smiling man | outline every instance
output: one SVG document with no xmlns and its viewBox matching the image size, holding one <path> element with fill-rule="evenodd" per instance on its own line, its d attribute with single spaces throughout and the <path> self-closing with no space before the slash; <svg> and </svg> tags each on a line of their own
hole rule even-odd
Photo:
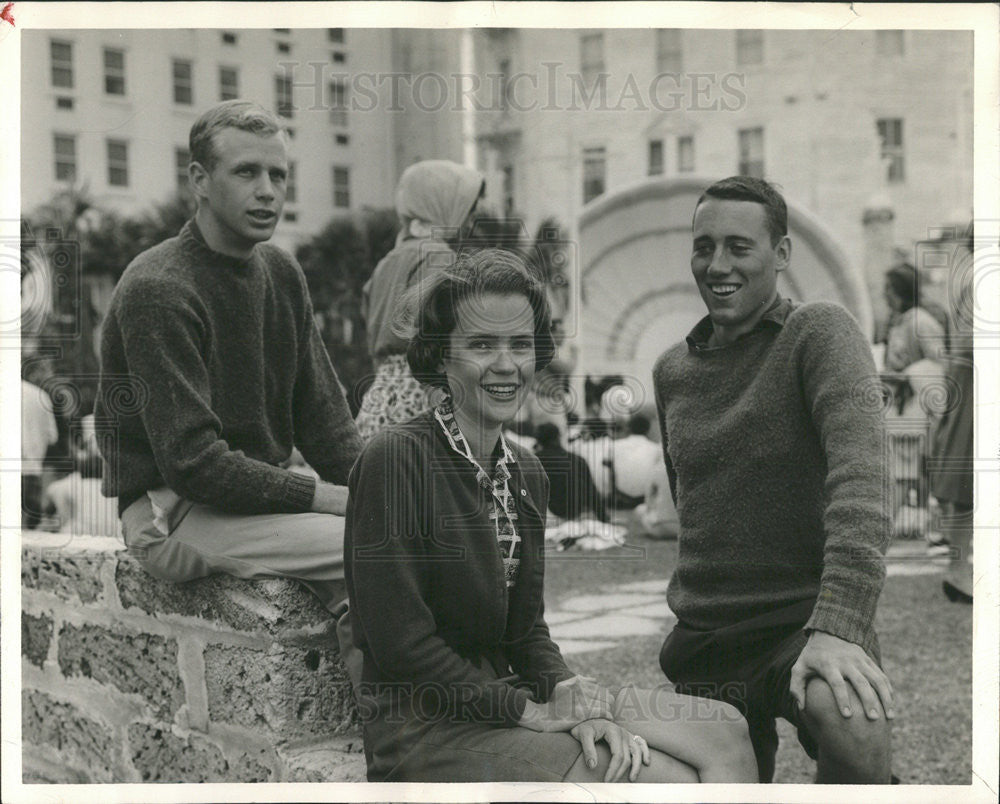
<svg viewBox="0 0 1000 804">
<path fill-rule="evenodd" d="M 668 602 L 679 621 L 661 649 L 660 666 L 681 692 L 723 699 L 746 713 L 762 782 L 773 779 L 777 716 L 796 726 L 800 743 L 817 762 L 818 783 L 889 783 L 892 688 L 881 668 L 873 620 L 885 573 L 883 558 L 890 532 L 882 495 L 886 485 L 881 414 L 863 403 L 860 391 L 877 376 L 867 341 L 849 312 L 830 302 L 799 304 L 778 296 L 777 275 L 788 268 L 792 251 L 784 199 L 762 179 L 738 176 L 710 186 L 695 205 L 691 271 L 709 313 L 682 342 L 661 355 L 653 372 L 667 470 L 680 521 L 678 565 L 668 588 Z"/>
<path fill-rule="evenodd" d="M 268 244 L 284 205 L 288 169 L 285 133 L 275 117 L 257 104 L 235 100 L 211 108 L 191 127 L 189 180 L 199 205 L 195 216 L 177 235 L 137 256 L 116 287 L 102 332 L 101 355 L 102 372 L 95 418 L 116 425 L 116 438 L 102 441 L 105 495 L 117 497 L 126 544 L 147 570 L 159 578 L 180 582 L 221 571 L 241 577 L 286 576 L 301 580 L 332 608 L 343 588 L 343 534 L 347 476 L 361 445 L 343 392 L 317 330 L 304 275 L 290 255 Z M 321 479 L 282 468 L 296 446 Z M 138 411 L 118 405 L 117 381 L 128 376 Z"/>
</svg>

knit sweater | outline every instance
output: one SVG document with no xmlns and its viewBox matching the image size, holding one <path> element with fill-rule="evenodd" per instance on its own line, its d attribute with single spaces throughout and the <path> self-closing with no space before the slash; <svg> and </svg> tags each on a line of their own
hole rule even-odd
<svg viewBox="0 0 1000 804">
<path fill-rule="evenodd" d="M 890 530 L 884 498 L 887 481 L 880 396 L 871 352 L 856 322 L 845 310 L 831 303 L 796 304 L 786 301 L 753 332 L 731 344 L 718 347 L 697 346 L 698 335 L 712 331 L 709 319 L 702 320 L 687 342 L 676 345 L 661 356 L 654 369 L 654 385 L 664 443 L 664 454 L 680 519 L 679 560 L 668 589 L 668 603 L 681 621 L 696 629 L 717 629 L 808 599 L 816 601 L 806 628 L 820 630 L 877 651 L 873 620 L 885 573 L 883 558 Z"/>
<path fill-rule="evenodd" d="M 345 573 L 351 605 L 353 637 L 364 657 L 362 684 L 365 696 L 362 712 L 367 728 L 398 733 L 398 739 L 414 739 L 417 725 L 404 726 L 388 702 L 394 691 L 410 690 L 416 698 L 425 692 L 436 699 L 433 708 L 457 717 L 509 728 L 518 723 L 530 694 L 502 678 L 512 670 L 545 701 L 557 682 L 572 676 L 551 638 L 543 616 L 544 520 L 549 487 L 544 471 L 534 455 L 513 443 L 508 486 L 516 504 L 518 534 L 521 540 L 520 567 L 516 584 L 507 590 L 496 532 L 477 473 L 466 458 L 452 449 L 431 411 L 378 433 L 365 448 L 350 477 L 345 540 Z M 483 661 L 492 665 L 492 673 L 484 670 Z"/>
<path fill-rule="evenodd" d="M 317 329 L 303 272 L 288 254 L 269 244 L 258 244 L 246 260 L 215 253 L 205 243 L 193 220 L 174 237 L 140 254 L 126 270 L 115 289 L 102 332 L 101 351 L 102 373 L 96 407 L 96 418 L 117 422 L 117 438 L 102 445 L 106 468 L 102 492 L 119 498 L 120 512 L 146 491 L 165 485 L 184 498 L 235 514 L 308 512 L 315 492 L 316 479 L 279 468 L 295 445 L 323 480 L 344 485 L 361 445 L 342 390 Z"/>
</svg>

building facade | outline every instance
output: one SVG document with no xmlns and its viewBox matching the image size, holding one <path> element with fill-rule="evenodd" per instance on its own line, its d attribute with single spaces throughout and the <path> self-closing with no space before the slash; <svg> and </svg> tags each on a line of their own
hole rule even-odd
<svg viewBox="0 0 1000 804">
<path fill-rule="evenodd" d="M 256 101 L 278 113 L 290 130 L 290 177 L 284 217 L 274 237 L 277 244 L 291 247 L 319 230 L 332 216 L 371 206 L 390 206 L 396 177 L 395 128 L 381 99 L 377 78 L 392 69 L 392 32 L 373 29 L 318 29 L 147 30 L 28 30 L 22 36 L 22 206 L 27 212 L 67 186 L 84 187 L 95 204 L 130 213 L 165 199 L 187 183 L 188 132 L 199 114 L 215 102 L 238 97 Z M 356 81 L 358 74 L 370 77 L 367 84 Z M 351 97 L 359 90 L 368 94 L 359 100 Z"/>
<path fill-rule="evenodd" d="M 589 201 L 651 177 L 695 175 L 719 178 L 738 173 L 758 174 L 782 186 L 786 196 L 824 222 L 849 258 L 864 271 L 878 316 L 887 243 L 909 250 L 961 210 L 972 213 L 972 31 L 807 31 L 676 29 L 524 29 L 476 31 L 477 72 L 501 75 L 499 97 L 491 83 L 482 94 L 489 111 L 477 113 L 479 159 L 503 194 L 505 205 L 525 216 L 530 227 L 551 214 L 570 224 Z"/>
</svg>

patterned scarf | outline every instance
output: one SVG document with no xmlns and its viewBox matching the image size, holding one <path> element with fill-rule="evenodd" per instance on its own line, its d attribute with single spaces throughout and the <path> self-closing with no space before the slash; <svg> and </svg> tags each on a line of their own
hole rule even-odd
<svg viewBox="0 0 1000 804">
<path fill-rule="evenodd" d="M 512 477 L 507 465 L 515 462 L 515 458 L 502 434 L 500 438 L 501 451 L 491 478 L 475 459 L 455 417 L 450 398 L 446 398 L 435 409 L 435 417 L 442 428 L 453 450 L 467 459 L 477 471 L 477 481 L 482 488 L 490 493 L 488 499 L 488 513 L 495 526 L 497 542 L 504 567 L 507 588 L 513 587 L 516 582 L 520 560 L 520 540 L 514 524 L 517 519 L 514 496 L 510 493 L 508 481 Z"/>
</svg>

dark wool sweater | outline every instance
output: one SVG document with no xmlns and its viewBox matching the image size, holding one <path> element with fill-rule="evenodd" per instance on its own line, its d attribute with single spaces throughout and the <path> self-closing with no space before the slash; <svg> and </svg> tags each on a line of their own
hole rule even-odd
<svg viewBox="0 0 1000 804">
<path fill-rule="evenodd" d="M 148 490 L 165 485 L 184 498 L 237 514 L 308 512 L 315 492 L 315 479 L 279 468 L 295 446 L 325 481 L 344 485 L 361 444 L 342 390 L 316 327 L 304 275 L 293 259 L 277 247 L 259 243 L 246 261 L 211 251 L 192 220 L 174 237 L 140 254 L 125 271 L 115 290 L 102 332 L 101 352 L 102 372 L 95 417 L 118 422 L 117 440 L 103 446 L 106 465 L 103 492 L 118 497 L 120 512 Z"/>
<path fill-rule="evenodd" d="M 695 345 L 712 331 L 709 319 L 702 320 L 687 341 L 662 354 L 654 369 L 654 384 L 664 442 L 664 453 L 680 520 L 679 562 L 668 589 L 668 603 L 683 624 L 699 629 L 717 629 L 808 599 L 817 601 L 806 627 L 827 632 L 877 652 L 873 620 L 885 573 L 883 558 L 890 531 L 884 496 L 887 485 L 885 440 L 875 367 L 867 342 L 850 313 L 831 303 L 796 304 L 785 301 L 753 332 L 729 345 L 709 347 Z"/>
<path fill-rule="evenodd" d="M 518 535 L 521 539 L 521 559 L 517 582 L 508 591 L 494 523 L 490 518 L 484 491 L 467 459 L 453 450 L 431 411 L 378 434 L 366 447 L 351 474 L 345 536 L 345 573 L 351 605 L 354 640 L 364 656 L 362 688 L 366 693 L 361 710 L 366 723 L 366 750 L 396 752 L 399 741 L 416 740 L 421 724 L 393 719 L 401 713 L 390 704 L 392 692 L 423 690 L 435 699 L 429 708 L 457 717 L 509 728 L 518 723 L 530 694 L 502 679 L 512 670 L 545 701 L 556 683 L 572 676 L 551 638 L 543 617 L 544 523 L 549 487 L 543 468 L 531 453 L 511 443 L 515 457 L 508 486 L 516 502 Z"/>
</svg>

